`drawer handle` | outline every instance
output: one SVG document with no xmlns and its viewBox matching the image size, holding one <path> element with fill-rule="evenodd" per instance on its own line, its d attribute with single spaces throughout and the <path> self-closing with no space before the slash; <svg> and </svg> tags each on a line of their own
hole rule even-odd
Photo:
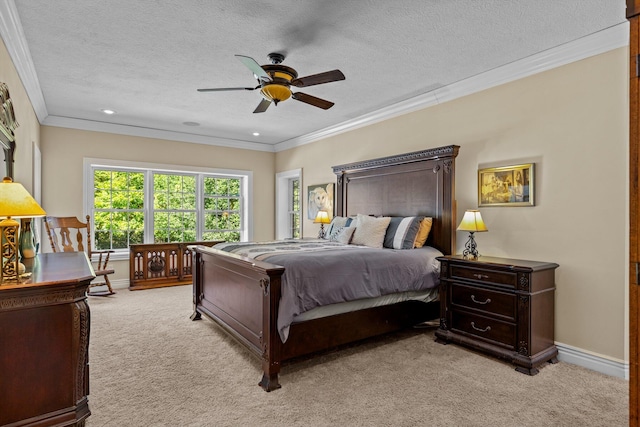
<svg viewBox="0 0 640 427">
<path fill-rule="evenodd" d="M 491 330 L 491 329 L 490 325 L 483 329 L 476 327 L 473 321 L 471 323 L 472 328 L 477 331 L 482 332 L 487 332 Z"/>
<path fill-rule="evenodd" d="M 471 300 L 475 303 L 483 305 L 487 304 L 491 302 L 491 299 L 489 298 L 487 298 L 484 302 L 476 300 L 475 297 L 475 295 L 471 295 Z"/>
<path fill-rule="evenodd" d="M 480 280 L 484 279 L 488 279 L 489 277 L 488 275 L 478 274 L 474 274 L 472 275 Z"/>
</svg>

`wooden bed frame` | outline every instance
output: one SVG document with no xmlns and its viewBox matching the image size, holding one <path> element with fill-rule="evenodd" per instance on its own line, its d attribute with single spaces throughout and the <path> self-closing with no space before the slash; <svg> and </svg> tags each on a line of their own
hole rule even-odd
<svg viewBox="0 0 640 427">
<path fill-rule="evenodd" d="M 266 392 L 280 388 L 278 376 L 283 362 L 293 358 L 412 326 L 427 320 L 439 318 L 439 302 L 426 303 L 411 301 L 361 310 L 292 324 L 287 341 L 283 344 L 277 331 L 277 315 L 281 292 L 281 279 L 285 269 L 277 265 L 202 246 L 193 247 L 195 255 L 193 290 L 194 312 L 190 319 L 198 320 L 205 314 L 262 359 L 263 376 L 259 384 Z M 455 254 L 455 160 L 459 147 L 453 145 L 393 156 L 336 166 L 332 169 L 337 176 L 336 215 L 343 216 L 363 214 L 401 216 L 421 215 L 432 216 L 434 220 L 427 244 L 436 247 L 445 254 Z"/>
</svg>

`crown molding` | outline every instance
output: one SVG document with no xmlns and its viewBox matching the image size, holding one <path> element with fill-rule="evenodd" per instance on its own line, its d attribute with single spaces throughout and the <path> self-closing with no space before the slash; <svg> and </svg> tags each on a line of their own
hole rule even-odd
<svg viewBox="0 0 640 427">
<path fill-rule="evenodd" d="M 115 124 L 97 121 L 49 115 L 41 124 L 48 126 L 67 128 L 116 134 L 185 142 L 250 150 L 270 152 L 274 152 L 274 145 L 213 137 L 195 134 L 162 130 L 152 128 Z"/>
<path fill-rule="evenodd" d="M 0 1 L 0 36 L 3 40 L 31 103 L 37 117 L 41 124 L 48 115 L 47 109 L 37 75 L 18 14 L 15 4 L 13 0 Z"/>
<path fill-rule="evenodd" d="M 451 84 L 359 117 L 330 127 L 276 144 L 275 151 L 279 152 L 307 144 L 395 117 L 449 101 L 558 67 L 615 49 L 629 45 L 629 21 L 617 25 L 601 31 L 530 56 L 494 69 Z"/>
</svg>

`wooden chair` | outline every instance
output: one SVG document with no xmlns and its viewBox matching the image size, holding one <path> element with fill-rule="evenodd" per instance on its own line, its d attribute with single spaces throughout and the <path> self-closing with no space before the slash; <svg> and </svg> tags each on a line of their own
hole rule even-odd
<svg viewBox="0 0 640 427">
<path fill-rule="evenodd" d="M 92 250 L 90 232 L 91 234 L 90 216 L 86 215 L 86 223 L 81 222 L 77 217 L 56 217 L 46 216 L 44 219 L 45 226 L 53 252 L 76 252 L 85 251 L 91 261 L 93 254 L 98 254 L 98 261 L 94 269 L 96 277 L 103 277 L 104 281 L 95 282 L 90 284 L 89 289 L 98 286 L 107 286 L 107 291 L 91 292 L 87 295 L 100 296 L 110 295 L 115 293 L 111 286 L 108 275 L 113 274 L 114 270 L 108 268 L 109 259 L 111 250 L 95 251 Z M 86 238 L 86 249 L 83 243 L 83 233 Z M 76 234 L 74 242 L 72 233 Z M 58 245 L 60 240 L 62 246 Z"/>
</svg>

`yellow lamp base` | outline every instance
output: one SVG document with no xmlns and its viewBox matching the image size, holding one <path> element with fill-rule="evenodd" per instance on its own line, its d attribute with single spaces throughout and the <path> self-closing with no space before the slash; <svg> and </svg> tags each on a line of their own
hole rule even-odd
<svg viewBox="0 0 640 427">
<path fill-rule="evenodd" d="M 0 269 L 0 283 L 4 283 L 10 281 L 15 282 L 19 282 L 20 268 L 20 264 L 18 260 L 18 250 L 17 239 L 19 224 L 18 222 L 9 217 L 0 222 L 0 236 L 2 248 L 2 265 Z"/>
</svg>

